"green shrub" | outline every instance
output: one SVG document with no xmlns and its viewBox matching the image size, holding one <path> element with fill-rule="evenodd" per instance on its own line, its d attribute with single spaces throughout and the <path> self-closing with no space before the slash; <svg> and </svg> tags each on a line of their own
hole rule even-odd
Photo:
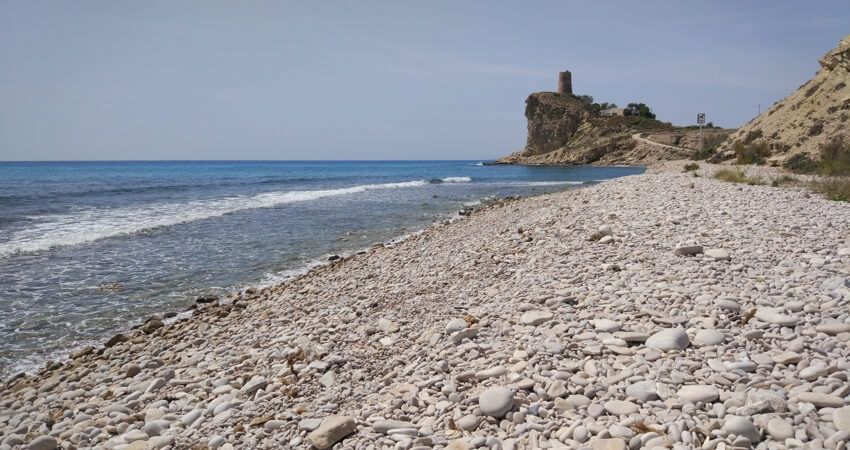
<svg viewBox="0 0 850 450">
<path fill-rule="evenodd" d="M 771 186 L 778 187 L 787 184 L 795 184 L 799 181 L 797 179 L 791 176 L 787 175 L 783 175 L 778 177 L 771 180 Z"/>
<path fill-rule="evenodd" d="M 770 151 L 766 143 L 747 145 L 748 144 L 738 142 L 732 147 L 736 156 L 736 160 L 737 164 L 752 164 L 763 165 L 766 161 L 766 157 L 770 156 Z"/>
<path fill-rule="evenodd" d="M 819 164 L 819 173 L 826 175 L 846 176 L 850 175 L 850 145 L 841 137 L 835 137 L 821 145 L 819 152 L 820 161 Z"/>
<path fill-rule="evenodd" d="M 822 194 L 826 198 L 830 200 L 850 202 L 850 179 L 844 178 L 828 178 L 812 182 L 811 186 L 813 190 Z"/>
<path fill-rule="evenodd" d="M 721 169 L 715 172 L 713 176 L 714 178 L 722 181 L 752 185 L 764 185 L 765 183 L 761 178 L 755 177 L 748 177 L 743 169 L 738 168 L 736 169 L 728 168 L 730 169 Z"/>
<path fill-rule="evenodd" d="M 795 173 L 812 173 L 818 170 L 819 163 L 804 153 L 799 153 L 790 157 L 783 163 L 783 167 L 788 170 Z"/>
<path fill-rule="evenodd" d="M 690 159 L 699 161 L 706 160 L 716 155 L 713 149 L 709 149 L 704 147 L 702 150 L 696 150 L 691 154 Z"/>
<path fill-rule="evenodd" d="M 694 163 L 689 163 L 684 166 L 684 171 L 687 172 L 694 171 L 698 170 L 700 166 L 698 164 Z"/>
<path fill-rule="evenodd" d="M 763 133 L 761 129 L 757 129 L 747 133 L 744 139 L 743 143 L 745 144 L 749 144 L 758 139 L 762 137 L 763 137 Z"/>
</svg>

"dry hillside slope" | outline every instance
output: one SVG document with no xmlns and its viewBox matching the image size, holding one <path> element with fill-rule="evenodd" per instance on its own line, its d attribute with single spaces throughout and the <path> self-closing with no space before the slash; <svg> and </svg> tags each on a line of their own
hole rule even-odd
<svg viewBox="0 0 850 450">
<path fill-rule="evenodd" d="M 770 108 L 734 133 L 720 149 L 722 156 L 731 157 L 734 152 L 733 148 L 735 144 L 750 145 L 767 144 L 771 152 L 770 161 L 780 162 L 795 154 L 804 153 L 816 153 L 822 144 L 836 137 L 850 138 L 850 36 L 846 36 L 838 46 L 824 55 L 819 61 L 821 68 L 813 78 L 787 97 L 771 106 Z"/>
</svg>

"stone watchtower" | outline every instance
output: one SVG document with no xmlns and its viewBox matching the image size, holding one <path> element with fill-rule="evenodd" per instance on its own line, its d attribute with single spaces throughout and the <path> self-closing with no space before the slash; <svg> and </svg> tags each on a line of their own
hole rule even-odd
<svg viewBox="0 0 850 450">
<path fill-rule="evenodd" d="M 571 72 L 569 71 L 559 72 L 558 89 L 557 93 L 564 95 L 571 95 L 573 94 L 571 78 Z"/>
</svg>

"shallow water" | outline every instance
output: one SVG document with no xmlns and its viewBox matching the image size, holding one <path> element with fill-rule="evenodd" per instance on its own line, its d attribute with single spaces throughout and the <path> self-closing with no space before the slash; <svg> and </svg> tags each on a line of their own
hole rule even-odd
<svg viewBox="0 0 850 450">
<path fill-rule="evenodd" d="M 466 207 L 494 197 L 534 195 L 642 172 L 642 168 L 612 167 L 546 167 L 484 166 L 475 161 L 424 162 L 108 162 L 0 163 L 0 375 L 36 368 L 47 359 L 60 357 L 75 347 L 96 342 L 156 312 L 184 309 L 198 295 L 224 293 L 241 287 L 277 282 L 335 254 L 347 253 L 421 229 Z"/>
</svg>

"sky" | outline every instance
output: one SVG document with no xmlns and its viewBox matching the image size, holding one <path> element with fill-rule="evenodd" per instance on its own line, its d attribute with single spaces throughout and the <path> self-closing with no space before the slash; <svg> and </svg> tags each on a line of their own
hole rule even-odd
<svg viewBox="0 0 850 450">
<path fill-rule="evenodd" d="M 558 71 L 572 70 L 574 92 L 617 104 L 645 102 L 660 119 L 682 125 L 693 124 L 699 111 L 717 126 L 738 127 L 812 77 L 818 68 L 817 59 L 850 32 L 849 1 L 591 1 L 300 1 L 80 1 L 0 0 L 0 160 L 323 159 L 492 159 L 523 148 L 526 137 L 524 100 L 530 92 L 556 90 Z"/>
</svg>

